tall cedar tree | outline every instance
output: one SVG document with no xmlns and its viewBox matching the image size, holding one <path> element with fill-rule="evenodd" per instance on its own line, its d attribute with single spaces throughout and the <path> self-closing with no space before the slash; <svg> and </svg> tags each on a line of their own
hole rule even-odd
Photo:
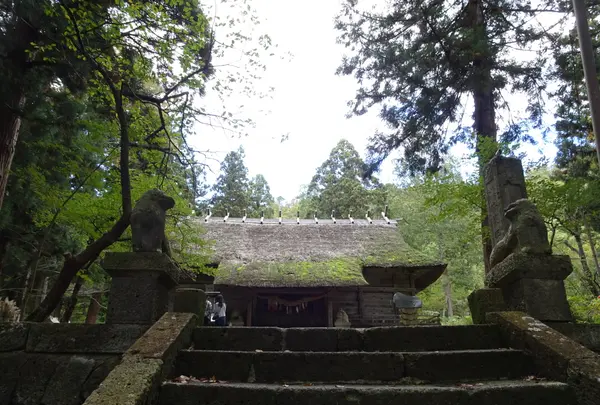
<svg viewBox="0 0 600 405">
<path fill-rule="evenodd" d="M 241 217 L 244 210 L 249 208 L 249 189 L 248 170 L 244 163 L 244 151 L 242 146 L 236 151 L 229 152 L 225 157 L 220 167 L 221 171 L 216 183 L 213 187 L 214 195 L 211 201 L 213 208 L 213 212 L 217 215 L 226 215 L 227 210 L 232 217 Z"/>
<path fill-rule="evenodd" d="M 355 217 L 363 217 L 368 209 L 372 212 L 381 211 L 385 202 L 385 194 L 375 177 L 364 178 L 363 174 L 366 168 L 365 163 L 352 144 L 345 140 L 341 140 L 332 150 L 329 156 L 317 170 L 308 187 L 306 195 L 310 202 L 310 206 L 320 217 L 329 217 L 334 210 L 337 218 L 346 218 L 351 211 Z M 307 212 L 308 217 L 314 212 Z"/>
<path fill-rule="evenodd" d="M 250 205 L 248 215 L 258 217 L 261 213 L 268 218 L 272 217 L 274 213 L 273 211 L 274 199 L 271 194 L 268 182 L 262 174 L 258 174 L 249 182 L 249 199 Z"/>
<path fill-rule="evenodd" d="M 350 104 L 353 114 L 360 115 L 379 104 L 381 118 L 392 128 L 390 133 L 377 133 L 372 137 L 368 148 L 367 173 L 374 172 L 393 149 L 402 148 L 411 173 L 438 169 L 450 145 L 459 141 L 470 143 L 478 153 L 480 169 L 496 150 L 498 138 L 497 108 L 501 106 L 501 90 L 526 92 L 529 96 L 529 111 L 535 123 L 541 124 L 542 108 L 539 95 L 544 86 L 542 80 L 542 63 L 538 60 L 524 62 L 510 57 L 509 49 L 526 48 L 542 38 L 542 33 L 534 28 L 530 21 L 535 15 L 528 0 L 457 0 L 449 1 L 431 0 L 411 2 L 386 2 L 381 11 L 362 11 L 355 0 L 347 0 L 336 22 L 336 27 L 341 33 L 339 41 L 347 47 L 351 54 L 343 59 L 337 74 L 354 75 L 360 86 L 355 98 Z M 461 121 L 465 96 L 471 96 L 474 102 L 473 131 L 459 131 L 447 137 L 447 125 Z M 491 247 L 486 229 L 486 214 L 482 213 L 484 252 L 486 267 Z M 522 134 L 519 126 L 512 126 L 504 135 L 502 141 L 510 142 Z"/>
</svg>

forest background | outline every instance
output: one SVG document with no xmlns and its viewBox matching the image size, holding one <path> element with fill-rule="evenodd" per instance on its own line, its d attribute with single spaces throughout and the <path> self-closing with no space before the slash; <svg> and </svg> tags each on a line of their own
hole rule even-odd
<svg viewBox="0 0 600 405">
<path fill-rule="evenodd" d="M 520 155 L 521 147 L 536 140 L 532 134 L 552 129 L 558 151 L 555 161 L 530 162 L 525 171 L 529 194 L 545 217 L 554 252 L 571 255 L 576 271 L 566 280 L 570 306 L 579 321 L 600 322 L 600 268 L 597 241 L 600 233 L 598 166 L 570 1 L 423 1 L 418 4 L 381 1 L 366 9 L 354 1 L 344 2 L 335 23 L 340 43 L 347 47 L 347 57 L 340 61 L 339 75 L 353 77 L 359 85 L 349 113 L 359 115 L 375 110 L 388 130 L 364 136 L 370 138 L 365 160 L 349 141 L 341 140 L 292 202 L 273 197 L 265 175 L 248 176 L 243 148 L 227 153 L 215 182 L 206 182 L 208 152 L 191 146 L 200 126 L 217 127 L 233 136 L 243 136 L 254 121 L 221 105 L 204 103 L 207 94 L 216 94 L 223 100 L 241 88 L 251 98 L 269 97 L 262 83 L 270 56 L 285 57 L 269 36 L 260 33 L 261 19 L 250 1 L 221 1 L 227 12 L 216 14 L 210 7 L 192 0 L 136 1 L 47 1 L 15 0 L 0 4 L 0 194 L 4 196 L 0 213 L 0 295 L 15 301 L 25 319 L 42 321 L 52 314 L 63 322 L 103 322 L 109 280 L 98 263 L 105 251 L 129 249 L 128 219 L 132 203 L 146 190 L 157 186 L 176 198 L 176 209 L 170 212 L 168 228 L 176 261 L 189 270 L 206 271 L 204 245 L 194 219 L 210 207 L 216 215 L 229 214 L 274 217 L 281 208 L 284 217 L 319 216 L 378 213 L 387 205 L 389 217 L 399 221 L 399 231 L 412 247 L 449 264 L 442 278 L 420 295 L 427 309 L 441 312 L 445 323 L 469 323 L 466 295 L 483 284 L 487 231 L 479 170 L 465 176 L 464 165 L 480 168 L 499 148 L 504 155 Z M 395 182 L 378 181 L 380 164 L 395 150 Z M 506 95 L 518 95 L 527 101 L 527 118 L 512 117 Z M 591 29 L 596 49 L 600 44 L 599 5 L 589 3 Z M 214 61 L 241 47 L 244 56 L 242 64 L 223 67 Z M 471 153 L 466 160 L 453 157 L 448 151 L 459 143 Z M 515 59 L 513 50 L 527 51 L 532 57 Z M 550 26 L 539 21 L 547 14 L 555 15 Z"/>
</svg>

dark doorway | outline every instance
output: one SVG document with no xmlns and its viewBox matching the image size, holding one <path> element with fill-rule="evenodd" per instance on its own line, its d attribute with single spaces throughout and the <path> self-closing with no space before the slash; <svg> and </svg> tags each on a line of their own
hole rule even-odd
<svg viewBox="0 0 600 405">
<path fill-rule="evenodd" d="M 327 327 L 327 305 L 325 297 L 314 299 L 313 297 L 297 294 L 279 294 L 277 295 L 262 295 L 257 298 L 254 317 L 253 326 L 301 327 Z"/>
</svg>

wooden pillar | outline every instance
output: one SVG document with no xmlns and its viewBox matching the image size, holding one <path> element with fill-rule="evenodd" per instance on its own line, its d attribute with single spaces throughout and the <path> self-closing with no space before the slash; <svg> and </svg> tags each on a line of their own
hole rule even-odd
<svg viewBox="0 0 600 405">
<path fill-rule="evenodd" d="M 328 294 L 327 299 L 327 326 L 329 327 L 333 327 L 334 325 L 333 312 L 333 304 L 331 299 Z"/>
</svg>

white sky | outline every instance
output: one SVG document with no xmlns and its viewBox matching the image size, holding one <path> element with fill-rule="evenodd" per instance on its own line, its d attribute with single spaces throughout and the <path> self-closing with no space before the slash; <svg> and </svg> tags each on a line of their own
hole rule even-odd
<svg viewBox="0 0 600 405">
<path fill-rule="evenodd" d="M 274 86 L 270 99 L 248 99 L 235 95 L 228 98 L 224 105 L 236 112 L 241 104 L 251 107 L 244 107 L 241 112 L 250 115 L 256 124 L 247 137 L 232 137 L 221 130 L 198 126 L 196 135 L 189 140 L 195 149 L 211 150 L 217 160 L 208 161 L 215 174 L 208 177 L 208 181 L 212 184 L 219 170 L 219 162 L 227 152 L 243 145 L 246 155 L 245 162 L 251 176 L 262 173 L 269 183 L 273 197 L 282 196 L 288 201 L 298 195 L 301 185 L 309 183 L 316 169 L 328 156 L 330 151 L 340 139 L 344 138 L 351 142 L 364 158 L 368 139 L 377 128 L 386 129 L 377 117 L 377 108 L 364 116 L 347 119 L 344 115 L 348 112 L 347 101 L 353 98 L 357 86 L 354 78 L 336 76 L 335 71 L 344 55 L 344 48 L 336 43 L 337 32 L 333 29 L 333 19 L 340 9 L 340 0 L 306 0 L 302 1 L 280 0 L 255 0 L 250 3 L 257 9 L 261 22 L 256 29 L 269 35 L 273 41 L 279 45 L 279 54 L 289 50 L 293 55 L 292 59 L 269 58 L 265 78 L 258 86 Z M 543 152 L 552 160 L 556 150 L 554 145 L 540 145 L 533 147 L 526 147 L 526 152 L 531 159 L 538 159 Z M 388 159 L 379 175 L 380 181 L 390 182 L 394 181 L 392 159 Z M 204 106 L 219 105 L 217 94 L 209 92 L 203 100 Z M 523 101 L 517 97 L 510 101 L 513 112 L 523 106 Z M 453 154 L 465 154 L 466 148 L 456 147 Z M 289 139 L 281 143 L 281 137 L 289 133 Z M 217 65 L 221 61 L 212 61 Z"/>
</svg>

